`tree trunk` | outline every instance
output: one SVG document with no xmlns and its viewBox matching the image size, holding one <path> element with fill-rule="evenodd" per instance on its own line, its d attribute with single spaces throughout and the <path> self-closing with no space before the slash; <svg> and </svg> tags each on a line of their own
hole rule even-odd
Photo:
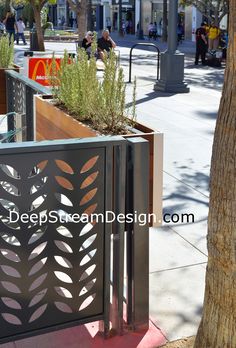
<svg viewBox="0 0 236 348">
<path fill-rule="evenodd" d="M 167 0 L 163 0 L 163 13 L 162 30 L 162 42 L 167 42 L 167 29 L 168 15 L 167 4 Z"/>
<path fill-rule="evenodd" d="M 81 0 L 80 5 L 80 9 L 77 13 L 77 17 L 78 33 L 79 40 L 83 40 L 84 37 L 87 30 L 87 0 Z"/>
<path fill-rule="evenodd" d="M 236 64 L 236 0 L 230 0 L 229 39 L 229 45 L 224 84 L 214 139 L 211 169 L 210 202 L 208 224 L 208 250 L 209 256 L 206 277 L 204 305 L 202 319 L 198 331 L 194 348 L 236 348 L 236 72 L 235 68 Z"/>
<path fill-rule="evenodd" d="M 37 7 L 33 7 L 34 13 L 35 25 L 37 33 L 38 43 L 39 47 L 39 51 L 45 51 L 44 41 L 43 30 L 41 26 L 41 18 L 40 11 Z"/>
</svg>

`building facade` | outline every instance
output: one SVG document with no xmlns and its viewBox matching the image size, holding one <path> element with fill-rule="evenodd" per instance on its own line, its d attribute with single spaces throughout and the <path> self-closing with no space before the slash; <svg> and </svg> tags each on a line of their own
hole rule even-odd
<svg viewBox="0 0 236 348">
<path fill-rule="evenodd" d="M 152 21 L 152 23 L 156 22 L 159 37 L 162 33 L 163 7 L 163 0 L 120 0 L 96 0 L 92 0 L 90 12 L 91 26 L 90 30 L 100 31 L 104 28 L 111 27 L 113 31 L 119 30 L 119 15 L 121 12 L 122 20 L 122 27 L 123 25 L 127 34 L 136 34 L 140 18 L 140 6 L 141 4 L 142 18 L 142 28 L 144 32 L 144 35 L 148 35 L 148 26 Z M 56 5 L 49 5 L 49 20 L 56 26 L 77 28 L 76 15 L 70 8 L 66 0 L 58 0 Z M 183 25 L 185 39 L 191 40 L 195 40 L 195 31 L 203 19 L 202 14 L 193 6 L 188 6 L 184 7 L 180 6 L 178 11 L 179 15 L 178 22 Z M 227 16 L 221 23 L 221 28 L 226 28 Z M 121 2 L 122 8 L 120 12 L 119 8 Z"/>
</svg>

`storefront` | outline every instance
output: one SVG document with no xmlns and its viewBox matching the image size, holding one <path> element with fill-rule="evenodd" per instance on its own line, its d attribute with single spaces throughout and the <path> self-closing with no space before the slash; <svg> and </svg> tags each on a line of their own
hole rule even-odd
<svg viewBox="0 0 236 348">
<path fill-rule="evenodd" d="M 126 34 L 134 34 L 135 32 L 135 6 L 135 1 L 133 0 L 123 0 L 122 3 L 122 21 L 125 27 Z M 119 0 L 113 0 L 112 3 L 112 26 L 113 30 L 118 30 L 119 22 Z"/>
</svg>

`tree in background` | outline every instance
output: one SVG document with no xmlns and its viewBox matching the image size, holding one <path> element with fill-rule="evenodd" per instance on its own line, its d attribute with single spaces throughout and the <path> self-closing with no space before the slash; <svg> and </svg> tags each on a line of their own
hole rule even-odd
<svg viewBox="0 0 236 348">
<path fill-rule="evenodd" d="M 79 40 L 82 40 L 87 30 L 87 10 L 88 0 L 67 0 L 72 11 L 76 12 L 78 30 L 78 34 Z"/>
<path fill-rule="evenodd" d="M 32 7 L 29 3 L 26 3 L 23 8 L 22 11 L 22 16 L 24 23 L 28 24 L 31 29 L 33 26 L 34 19 L 34 15 Z"/>
<path fill-rule="evenodd" d="M 10 7 L 10 9 L 14 9 L 14 7 L 21 5 L 29 6 L 28 9 L 31 7 L 31 9 L 33 12 L 33 18 L 35 25 L 37 36 L 38 42 L 38 46 L 40 51 L 45 51 L 44 40 L 44 29 L 42 21 L 41 14 L 43 10 L 45 4 L 48 2 L 51 4 L 55 4 L 57 0 L 9 0 L 5 0 L 5 6 L 6 12 Z"/>
<path fill-rule="evenodd" d="M 214 20 L 217 25 L 219 25 L 224 16 L 229 13 L 229 0 L 180 0 L 180 5 L 194 5 L 204 16 L 204 17 L 208 19 L 209 23 L 210 23 Z"/>
<path fill-rule="evenodd" d="M 229 44 L 223 90 L 215 131 L 211 166 L 210 187 L 210 199 L 208 223 L 208 262 L 206 274 L 205 295 L 202 319 L 200 324 L 195 342 L 195 348 L 236 348 L 236 101 L 236 19 L 236 0 L 229 0 L 229 7 L 230 11 L 229 20 Z"/>
</svg>

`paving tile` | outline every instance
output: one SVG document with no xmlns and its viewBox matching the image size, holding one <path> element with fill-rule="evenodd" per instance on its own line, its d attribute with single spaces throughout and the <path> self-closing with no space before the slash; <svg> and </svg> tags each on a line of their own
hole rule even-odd
<svg viewBox="0 0 236 348">
<path fill-rule="evenodd" d="M 194 223 L 187 223 L 187 218 L 183 215 L 183 222 L 165 224 L 174 231 L 178 233 L 202 252 L 207 255 L 206 237 L 207 233 L 208 204 L 208 198 L 203 194 L 192 189 L 189 185 L 192 185 L 191 181 L 188 185 L 184 185 L 186 181 L 181 182 L 165 173 L 164 178 L 163 213 L 178 214 L 181 220 L 182 214 L 193 214 L 194 218 Z M 204 192 L 207 188 L 207 181 L 204 176 L 201 181 L 199 178 L 197 190 Z"/>
<path fill-rule="evenodd" d="M 151 273 L 153 272 L 171 269 L 179 267 L 207 262 L 207 257 L 182 238 L 172 230 L 166 226 L 161 228 L 154 228 L 150 229 L 150 245 L 149 266 L 149 270 Z"/>
<path fill-rule="evenodd" d="M 151 319 L 157 326 L 162 328 L 169 341 L 184 337 L 195 335 L 200 321 L 204 293 L 205 275 L 205 271 L 203 266 L 198 265 L 198 266 L 185 267 L 169 271 L 157 272 L 150 275 L 150 315 Z"/>
<path fill-rule="evenodd" d="M 98 331 L 98 322 L 96 322 L 69 329 L 59 331 L 31 338 L 16 342 L 16 348 L 63 348 L 67 347 L 72 348 L 111 348 L 109 347 L 118 348 L 155 348 L 165 343 L 166 339 L 160 330 L 150 322 L 148 332 L 126 332 L 121 336 L 117 336 L 104 340 L 103 336 Z"/>
</svg>

